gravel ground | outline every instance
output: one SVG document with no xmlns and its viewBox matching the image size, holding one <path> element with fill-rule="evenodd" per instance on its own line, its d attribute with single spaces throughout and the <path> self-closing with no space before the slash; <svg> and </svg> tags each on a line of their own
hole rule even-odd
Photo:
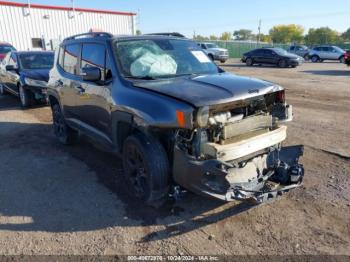
<svg viewBox="0 0 350 262">
<path fill-rule="evenodd" d="M 350 105 L 350 68 L 338 63 L 306 64 L 296 69 L 281 69 L 266 67 L 246 67 L 235 60 L 231 60 L 221 67 L 230 72 L 273 81 L 287 88 L 287 98 L 294 107 L 295 119 L 289 126 L 289 135 L 286 145 L 305 144 L 305 155 L 302 161 L 306 169 L 305 185 L 274 202 L 255 207 L 242 203 L 224 203 L 190 194 L 175 204 L 171 203 L 159 210 L 149 208 L 127 197 L 121 177 L 122 171 L 120 160 L 106 153 L 83 138 L 80 144 L 72 147 L 65 147 L 57 143 L 51 130 L 51 112 L 47 106 L 22 111 L 16 98 L 9 96 L 0 97 L 0 254 L 10 255 L 25 254 L 109 254 L 150 254 L 210 255 L 233 254 L 284 255 L 289 254 L 341 254 L 350 255 L 350 123 L 349 119 Z"/>
</svg>

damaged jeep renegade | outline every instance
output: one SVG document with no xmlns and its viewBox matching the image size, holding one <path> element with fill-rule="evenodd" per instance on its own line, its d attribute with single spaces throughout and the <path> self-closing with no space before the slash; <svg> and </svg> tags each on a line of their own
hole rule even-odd
<svg viewBox="0 0 350 262">
<path fill-rule="evenodd" d="M 111 151 L 122 157 L 126 187 L 130 194 L 151 205 L 161 202 L 171 195 L 176 195 L 185 190 L 227 201 L 240 200 L 250 200 L 261 203 L 277 197 L 301 185 L 304 174 L 303 166 L 297 162 L 303 153 L 303 146 L 282 147 L 282 143 L 286 138 L 287 128 L 284 124 L 293 119 L 292 107 L 285 102 L 285 90 L 280 86 L 269 82 L 227 73 L 221 69 L 191 40 L 174 36 L 149 35 L 137 36 L 116 36 L 100 32 L 73 36 L 64 40 L 57 51 L 54 68 L 50 72 L 48 95 L 52 110 L 54 133 L 62 144 L 72 144 L 82 134 L 99 142 Z"/>
</svg>

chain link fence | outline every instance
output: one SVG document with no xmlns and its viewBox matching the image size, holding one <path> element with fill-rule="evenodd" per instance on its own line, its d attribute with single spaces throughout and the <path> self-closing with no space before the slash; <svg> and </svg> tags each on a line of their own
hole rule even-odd
<svg viewBox="0 0 350 262">
<path fill-rule="evenodd" d="M 243 54 L 249 51 L 257 48 L 270 47 L 277 47 L 282 48 L 286 50 L 288 49 L 290 45 L 288 44 L 276 44 L 264 43 L 250 42 L 228 41 L 220 41 L 222 40 L 214 41 L 211 40 L 207 41 L 197 41 L 199 42 L 214 43 L 218 45 L 220 47 L 228 49 L 230 58 L 241 58 Z M 349 50 L 350 48 L 350 44 L 346 44 L 342 43 L 336 45 L 343 49 L 345 49 Z"/>
</svg>

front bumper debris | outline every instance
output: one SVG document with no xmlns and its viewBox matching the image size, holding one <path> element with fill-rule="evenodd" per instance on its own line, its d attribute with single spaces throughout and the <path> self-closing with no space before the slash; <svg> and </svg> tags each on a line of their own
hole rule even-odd
<svg viewBox="0 0 350 262">
<path fill-rule="evenodd" d="M 280 149 L 276 149 L 271 152 L 261 152 L 261 155 L 254 157 L 239 164 L 225 162 L 217 159 L 199 161 L 183 152 L 179 148 L 175 147 L 174 160 L 176 164 L 173 168 L 173 173 L 175 182 L 186 189 L 202 195 L 210 196 L 225 201 L 253 201 L 256 203 L 262 203 L 278 197 L 285 193 L 302 185 L 304 174 L 304 169 L 302 165 L 298 163 L 299 159 L 303 154 L 303 146 L 293 146 Z"/>
</svg>

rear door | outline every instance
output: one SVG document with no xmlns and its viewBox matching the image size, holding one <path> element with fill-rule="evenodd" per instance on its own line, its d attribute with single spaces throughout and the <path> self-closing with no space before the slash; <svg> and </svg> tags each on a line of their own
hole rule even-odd
<svg viewBox="0 0 350 262">
<path fill-rule="evenodd" d="M 78 82 L 79 85 L 80 75 L 79 77 L 78 63 L 80 55 L 81 49 L 81 43 L 75 43 L 73 44 L 69 44 L 60 48 L 59 60 L 60 68 L 59 67 L 60 78 L 55 81 L 60 93 L 61 101 L 64 111 L 66 118 L 78 119 L 78 111 L 76 107 L 76 103 L 78 91 L 76 88 Z"/>
<path fill-rule="evenodd" d="M 111 96 L 112 76 L 110 54 L 108 54 L 107 49 L 104 43 L 96 43 L 91 42 L 87 43 L 83 43 L 81 56 L 80 69 L 88 67 L 96 67 L 100 69 L 101 75 L 101 80 L 96 82 L 80 81 L 80 89 L 77 98 L 77 105 L 79 108 L 79 119 L 86 124 L 95 129 L 95 131 L 101 132 L 109 138 L 111 133 L 111 128 L 110 124 L 111 120 L 110 104 L 109 97 Z"/>
<path fill-rule="evenodd" d="M 252 51 L 252 55 L 251 55 L 254 61 L 254 62 L 259 63 L 264 63 L 264 50 L 262 49 L 259 49 Z"/>
<path fill-rule="evenodd" d="M 266 64 L 273 64 L 277 63 L 275 61 L 276 57 L 275 59 L 275 54 L 272 50 L 266 49 L 265 51 L 264 49 L 263 63 Z"/>
<path fill-rule="evenodd" d="M 322 57 L 320 58 L 327 59 L 332 59 L 333 54 L 332 53 L 332 48 L 328 47 L 322 47 Z"/>
</svg>

